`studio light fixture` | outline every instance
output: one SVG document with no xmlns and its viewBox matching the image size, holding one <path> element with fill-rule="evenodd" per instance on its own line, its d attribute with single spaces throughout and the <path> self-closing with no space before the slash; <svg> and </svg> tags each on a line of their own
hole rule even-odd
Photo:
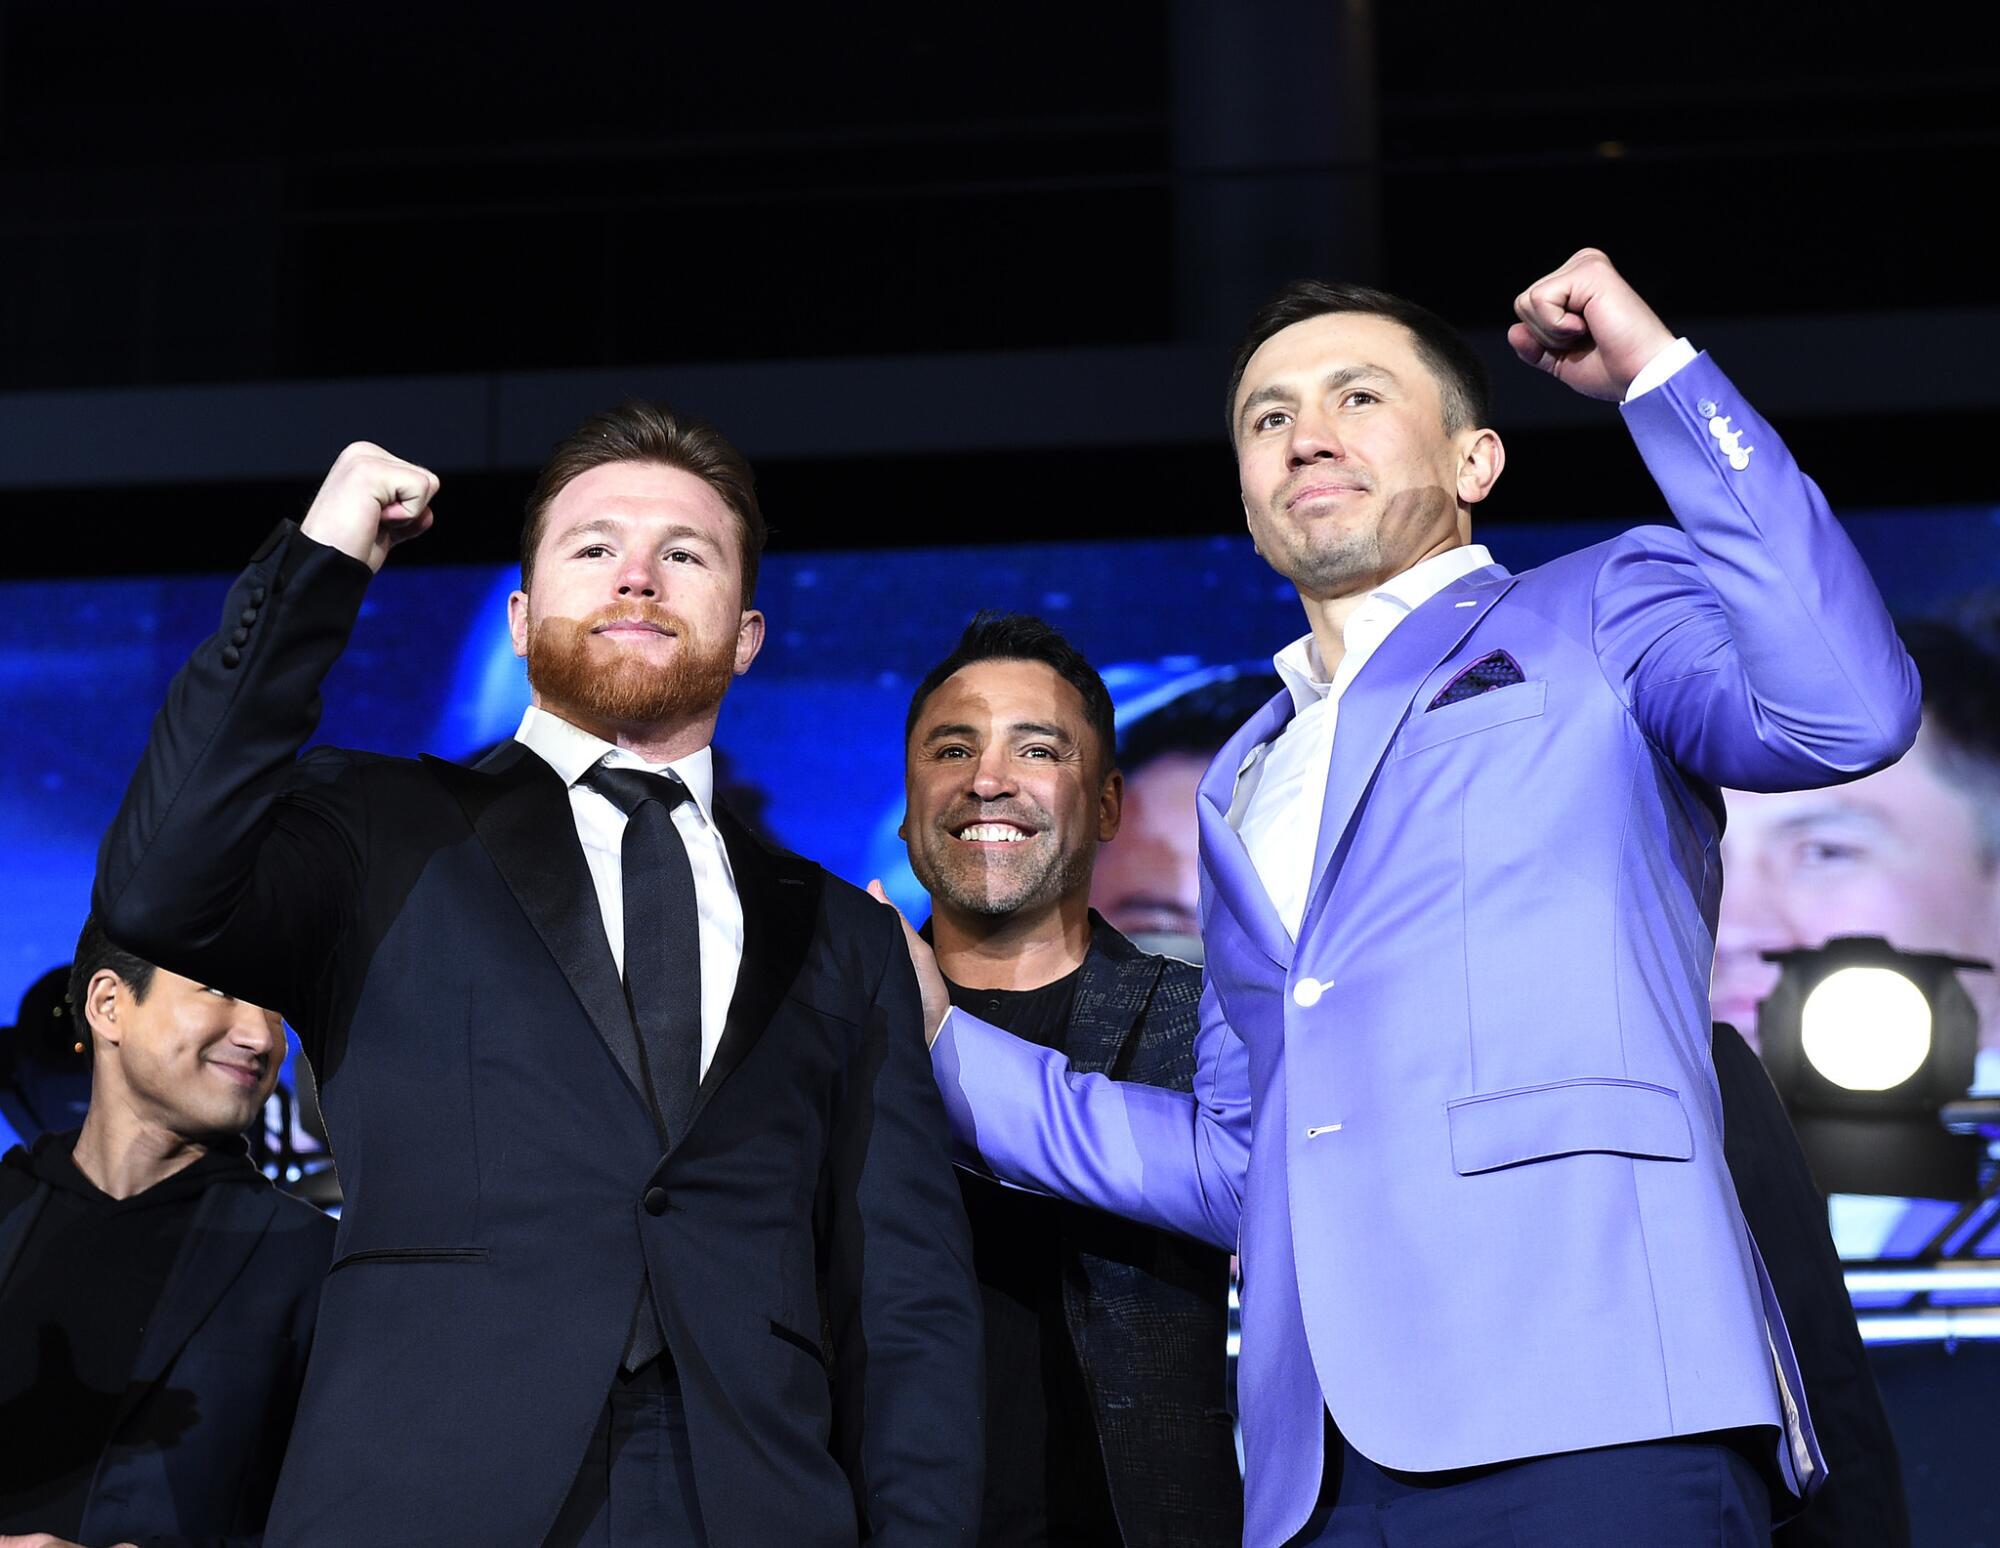
<svg viewBox="0 0 2000 1548">
<path fill-rule="evenodd" d="M 1976 1136 L 1948 1133 L 1938 1119 L 1943 1105 L 1963 1096 L 1972 1082 L 1978 1030 L 1976 1010 L 1956 974 L 1963 970 L 1991 970 L 1986 962 L 1940 954 L 1900 951 L 1879 937 L 1833 938 L 1820 947 L 1765 953 L 1782 967 L 1780 982 L 1758 1010 L 1759 1051 L 1791 1115 L 1816 1178 L 1825 1191 L 1961 1199 L 1976 1193 L 1983 1146 Z"/>
</svg>

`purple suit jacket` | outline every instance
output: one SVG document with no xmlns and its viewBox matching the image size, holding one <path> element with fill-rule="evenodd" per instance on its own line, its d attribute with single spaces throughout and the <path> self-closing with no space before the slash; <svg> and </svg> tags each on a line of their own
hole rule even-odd
<svg viewBox="0 0 2000 1548">
<path fill-rule="evenodd" d="M 1705 355 L 1623 412 L 1681 528 L 1644 527 L 1516 577 L 1489 567 L 1450 586 L 1401 622 L 1343 695 L 1308 906 L 1296 944 L 1286 933 L 1226 816 L 1240 766 L 1290 718 L 1289 697 L 1274 699 L 1221 750 L 1198 794 L 1207 974 L 1193 1094 L 1122 1085 L 956 1014 L 933 1053 L 957 1137 L 1005 1179 L 1238 1249 L 1244 1266 L 1240 1405 L 1247 1464 L 1246 1543 L 1280 1545 L 1306 1521 L 1322 1476 L 1323 1404 L 1359 1451 L 1393 1469 L 1435 1470 L 1739 1426 L 1775 1426 L 1784 1475 L 1802 1489 L 1822 1470 L 1802 1399 L 1788 1430 L 1785 1397 L 1802 1393 L 1786 1334 L 1725 1167 L 1707 1007 L 1720 869 L 1721 785 L 1766 790 L 1833 784 L 1892 762 L 1915 738 L 1919 685 L 1870 577 L 1818 491 Z M 1499 650 L 1520 665 L 1523 681 L 1429 708 L 1465 666 Z"/>
</svg>

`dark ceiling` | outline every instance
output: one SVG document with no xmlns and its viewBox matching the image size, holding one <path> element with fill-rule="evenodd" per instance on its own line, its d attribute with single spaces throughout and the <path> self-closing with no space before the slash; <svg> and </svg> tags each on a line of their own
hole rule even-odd
<svg viewBox="0 0 2000 1548">
<path fill-rule="evenodd" d="M 1246 291 L 1289 277 L 1299 252 L 1333 251 L 1472 329 L 1498 329 L 1514 292 L 1586 241 L 1606 247 L 1667 317 L 1760 319 L 1991 305 L 1992 263 L 1972 230 L 1999 183 L 2000 80 L 1991 27 L 1957 6 L 1636 9 L 1616 25 L 1586 7 L 1402 4 L 982 8 L 569 5 L 527 13 L 489 5 L 0 2 L 0 224 L 9 278 L 0 315 L 0 394 L 116 389 L 1034 349 L 1070 351 L 1220 339 Z M 783 543 L 785 502 L 811 495 L 809 546 L 1216 529 L 1235 521 L 1229 468 L 1219 443 L 1106 444 L 766 459 L 762 477 Z M 207 482 L 59 480 L 0 493 L 0 511 L 36 532 L 82 520 L 106 531 L 107 566 L 233 566 L 245 528 L 295 508 L 311 483 L 221 470 Z M 1987 415 L 1901 413 L 1894 469 L 1856 443 L 1881 421 L 1859 381 L 1851 398 L 1796 428 L 1847 499 L 1912 503 L 1992 491 L 1963 449 Z M 1614 424 L 1516 437 L 1508 509 L 1545 516 L 1626 514 L 1649 493 Z M 503 465 L 456 478 L 460 500 L 511 509 L 526 473 Z M 1118 492 L 1135 456 L 1171 474 L 1177 498 L 1136 511 Z M 504 553 L 506 521 L 486 521 L 430 546 L 433 560 Z M 75 551 L 29 540 L 15 572 L 76 568 Z M 160 525 L 220 511 L 212 540 L 163 537 Z M 1939 373 L 1991 369 L 1987 361 L 1938 358 Z M 1250 221 L 1228 199 L 1257 189 Z"/>
</svg>

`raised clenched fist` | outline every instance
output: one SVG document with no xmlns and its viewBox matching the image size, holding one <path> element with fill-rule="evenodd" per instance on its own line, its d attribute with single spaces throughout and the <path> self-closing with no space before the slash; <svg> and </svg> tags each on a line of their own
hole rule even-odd
<svg viewBox="0 0 2000 1548">
<path fill-rule="evenodd" d="M 1622 401 L 1636 375 L 1675 337 L 1598 249 L 1579 250 L 1562 267 L 1531 285 L 1516 298 L 1515 311 L 1520 320 L 1509 329 L 1508 340 L 1519 357 L 1587 396 L 1610 401 Z"/>
<path fill-rule="evenodd" d="M 425 468 L 403 460 L 369 442 L 355 442 L 340 452 L 315 498 L 300 528 L 306 536 L 362 561 L 378 572 L 392 547 L 429 529 L 433 518 L 431 503 L 439 487 L 439 478 Z"/>
</svg>

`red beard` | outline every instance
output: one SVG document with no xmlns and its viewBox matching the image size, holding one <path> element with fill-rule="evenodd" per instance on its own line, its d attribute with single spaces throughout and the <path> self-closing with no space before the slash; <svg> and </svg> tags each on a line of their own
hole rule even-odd
<svg viewBox="0 0 2000 1548">
<path fill-rule="evenodd" d="M 554 617 L 530 624 L 527 637 L 527 676 L 547 708 L 588 725 L 653 726 L 701 718 L 717 709 L 734 674 L 733 640 L 704 648 L 684 619 L 655 604 L 629 603 L 604 608 L 582 620 Z M 673 632 L 679 644 L 664 663 L 647 660 L 608 641 L 598 643 L 592 630 L 622 620 L 640 620 Z"/>
</svg>

